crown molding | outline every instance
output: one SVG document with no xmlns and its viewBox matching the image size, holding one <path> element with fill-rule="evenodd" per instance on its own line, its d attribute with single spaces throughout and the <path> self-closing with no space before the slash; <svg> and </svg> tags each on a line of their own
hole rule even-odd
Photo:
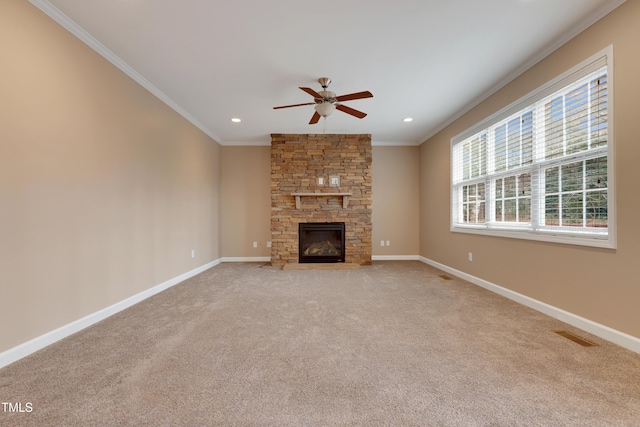
<svg viewBox="0 0 640 427">
<path fill-rule="evenodd" d="M 32 4 L 60 25 L 119 69 L 195 126 L 218 143 L 222 145 L 222 140 L 214 133 L 144 77 L 101 43 L 47 0 L 28 0 Z"/>
<path fill-rule="evenodd" d="M 511 82 L 523 74 L 558 49 L 627 1 L 625 0 L 612 0 L 601 7 L 574 26 L 530 58 L 500 81 L 491 87 L 461 110 L 429 132 L 418 144 L 420 145 L 428 140 L 471 110 Z"/>
</svg>

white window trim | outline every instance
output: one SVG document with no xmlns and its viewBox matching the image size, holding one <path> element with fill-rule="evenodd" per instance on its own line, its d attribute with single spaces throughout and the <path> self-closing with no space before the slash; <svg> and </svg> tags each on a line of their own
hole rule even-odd
<svg viewBox="0 0 640 427">
<path fill-rule="evenodd" d="M 616 232 L 616 213 L 614 155 L 614 92 L 613 46 L 610 45 L 562 74 L 451 139 L 450 146 L 451 173 L 450 178 L 450 231 L 490 236 L 531 240 L 576 245 L 615 249 L 617 245 Z M 495 224 L 461 224 L 456 221 L 457 208 L 459 204 L 454 199 L 454 148 L 457 143 L 477 134 L 551 94 L 563 86 L 568 85 L 571 80 L 575 80 L 575 75 L 591 68 L 596 64 L 601 63 L 603 58 L 606 62 L 608 79 L 607 123 L 608 141 L 606 150 L 608 173 L 607 189 L 608 205 L 608 233 L 602 236 L 588 235 L 578 232 L 559 229 L 545 229 L 541 227 L 535 231 L 529 230 L 518 230 L 513 227 L 506 230 Z M 487 182 L 485 192 L 490 191 L 489 181 L 481 178 L 467 182 Z M 488 216 L 490 207 L 485 203 L 486 215 Z M 533 194 L 531 204 L 540 202 L 535 200 Z M 532 172 L 532 186 L 534 177 L 535 172 Z M 540 168 L 537 164 L 534 169 Z"/>
</svg>

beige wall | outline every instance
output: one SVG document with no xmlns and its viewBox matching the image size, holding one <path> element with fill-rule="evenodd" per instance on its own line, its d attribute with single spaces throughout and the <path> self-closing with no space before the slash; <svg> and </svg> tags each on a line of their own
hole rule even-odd
<svg viewBox="0 0 640 427">
<path fill-rule="evenodd" d="M 374 256 L 416 256 L 419 252 L 419 190 L 418 186 L 419 170 L 419 146 L 374 146 L 372 159 L 373 189 L 372 217 L 373 227 L 372 239 Z M 380 247 L 380 240 L 390 241 L 390 246 Z"/>
<path fill-rule="evenodd" d="M 0 71 L 0 118 L 0 307 L 0 352 L 69 323 L 219 258 L 219 226 L 220 146 L 57 24 L 24 0 L 1 0 L 0 5 L 0 50 L 3 56 Z"/>
<path fill-rule="evenodd" d="M 266 243 L 270 238 L 270 147 L 221 147 L 54 22 L 23 0 L 0 1 L 0 50 L 4 53 L 0 74 L 0 118 L 0 292 L 0 352 L 38 336 L 221 257 L 269 257 Z M 640 94 L 640 60 L 636 47 L 640 40 L 640 2 L 629 1 L 420 147 L 373 147 L 373 256 L 420 255 L 640 338 L 639 286 L 634 267 L 640 258 L 640 229 L 636 221 L 640 200 L 630 188 L 640 181 L 640 145 L 635 131 L 636 99 Z M 615 51 L 615 114 L 618 250 L 608 250 L 449 233 L 449 144 L 452 137 L 613 42 Z M 379 240 L 389 240 L 392 246 L 380 247 Z M 467 252 L 474 252 L 474 262 L 467 262 Z M 533 259 L 537 265 L 525 264 L 524 257 Z M 257 250 L 250 244 L 259 241 Z"/>
<path fill-rule="evenodd" d="M 221 251 L 223 257 L 270 257 L 270 252 L 266 247 L 266 242 L 271 239 L 270 224 L 270 147 L 245 146 L 241 147 L 225 146 L 222 149 L 223 160 L 222 164 Z M 373 255 L 388 256 L 417 256 L 419 239 L 418 230 L 418 192 L 419 147 L 393 146 L 373 146 L 372 151 L 372 189 Z M 390 240 L 390 247 L 379 247 L 380 240 Z M 253 241 L 258 241 L 260 246 L 255 250 L 251 245 Z"/>
<path fill-rule="evenodd" d="M 270 249 L 266 247 L 266 243 L 271 240 L 271 228 L 270 150 L 270 146 L 244 146 L 240 147 L 224 146 L 222 150 L 223 161 L 222 166 L 221 218 L 223 226 L 221 230 L 221 253 L 223 257 L 269 257 L 271 253 Z M 253 248 L 252 242 L 258 242 L 258 248 Z"/>
<path fill-rule="evenodd" d="M 640 284 L 636 267 L 640 258 L 640 226 L 638 222 L 640 199 L 634 190 L 640 180 L 640 146 L 637 130 L 638 99 L 640 95 L 640 56 L 637 51 L 640 40 L 640 1 L 627 1 L 622 6 L 578 36 L 520 77 L 423 144 L 420 153 L 420 252 L 422 256 L 636 337 L 640 337 Z M 618 245 L 617 250 L 611 250 L 462 234 L 449 232 L 450 139 L 454 136 L 611 44 L 614 45 L 614 117 Z M 473 252 L 473 263 L 467 260 L 467 252 Z"/>
</svg>

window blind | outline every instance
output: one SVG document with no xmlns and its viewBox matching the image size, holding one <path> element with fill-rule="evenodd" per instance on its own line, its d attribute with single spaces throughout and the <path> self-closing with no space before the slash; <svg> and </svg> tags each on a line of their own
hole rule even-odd
<svg viewBox="0 0 640 427">
<path fill-rule="evenodd" d="M 610 213 L 612 209 L 609 184 L 612 173 L 612 161 L 610 151 L 609 125 L 612 121 L 609 107 L 610 85 L 608 55 L 605 54 L 546 85 L 452 140 L 451 224 L 454 231 L 514 232 L 510 237 L 526 235 L 576 237 L 609 241 L 612 224 Z"/>
</svg>

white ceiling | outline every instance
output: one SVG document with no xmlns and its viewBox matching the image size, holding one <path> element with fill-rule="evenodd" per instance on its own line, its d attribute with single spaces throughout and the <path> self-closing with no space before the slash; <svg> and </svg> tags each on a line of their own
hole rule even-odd
<svg viewBox="0 0 640 427">
<path fill-rule="evenodd" d="M 270 133 L 370 133 L 375 144 L 417 145 L 620 4 L 625 0 L 326 0 L 322 1 L 294 0 L 30 0 L 223 145 L 270 145 Z M 297 88 L 301 86 L 322 90 L 316 80 L 324 75 L 334 80 L 329 89 L 340 95 L 369 89 L 375 97 L 345 102 L 349 106 L 369 114 L 361 120 L 338 111 L 315 125 L 308 125 L 314 106 L 275 110 L 274 106 L 312 102 L 312 97 Z M 242 118 L 242 123 L 231 123 L 232 116 Z M 413 117 L 413 123 L 403 123 L 404 117 Z"/>
</svg>

